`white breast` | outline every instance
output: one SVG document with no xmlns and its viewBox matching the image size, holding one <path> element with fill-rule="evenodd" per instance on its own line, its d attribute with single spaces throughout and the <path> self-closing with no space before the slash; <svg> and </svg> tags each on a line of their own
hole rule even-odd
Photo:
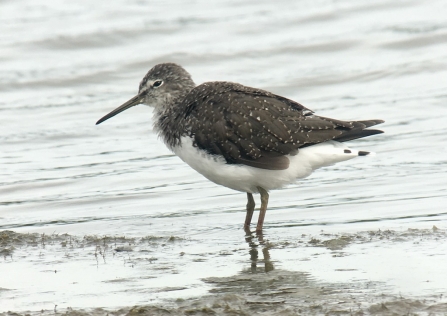
<svg viewBox="0 0 447 316">
<path fill-rule="evenodd" d="M 342 143 L 333 141 L 329 141 L 300 149 L 297 155 L 293 156 L 287 156 L 290 161 L 289 168 L 284 170 L 266 170 L 244 165 L 227 164 L 224 158 L 219 156 L 211 155 L 200 149 L 193 147 L 191 138 L 184 136 L 181 140 L 181 145 L 172 149 L 174 153 L 190 166 L 208 179 L 216 183 L 238 191 L 253 193 L 259 192 L 256 187 L 259 186 L 267 190 L 277 189 L 294 182 L 297 179 L 309 176 L 315 169 L 351 159 L 358 156 L 358 151 L 350 149 Z"/>
</svg>

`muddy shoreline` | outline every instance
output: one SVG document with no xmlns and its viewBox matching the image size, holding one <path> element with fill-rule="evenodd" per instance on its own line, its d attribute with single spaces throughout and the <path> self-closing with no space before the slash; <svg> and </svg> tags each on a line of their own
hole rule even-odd
<svg viewBox="0 0 447 316">
<path fill-rule="evenodd" d="M 356 233 L 332 234 L 322 232 L 316 236 L 302 235 L 296 239 L 284 241 L 270 241 L 261 236 L 247 235 L 245 239 L 251 262 L 241 271 L 231 276 L 202 278 L 200 282 L 209 288 L 205 295 L 193 295 L 161 300 L 151 303 L 124 307 L 73 307 L 66 304 L 54 304 L 53 309 L 22 310 L 19 306 L 14 310 L 0 310 L 0 316 L 21 315 L 169 315 L 343 315 L 445 315 L 447 311 L 447 303 L 444 294 L 435 293 L 416 297 L 394 293 L 392 288 L 384 282 L 375 282 L 367 279 L 354 282 L 324 282 L 313 277 L 311 273 L 304 271 L 292 271 L 281 268 L 280 261 L 272 259 L 270 254 L 281 249 L 289 251 L 302 251 L 306 249 L 324 249 L 330 251 L 332 260 L 350 255 L 350 246 L 374 243 L 382 244 L 412 242 L 416 244 L 424 241 L 441 242 L 446 241 L 446 231 L 433 225 L 432 229 L 408 229 L 400 231 L 365 231 Z M 4 269 L 22 261 L 26 261 L 38 265 L 40 260 L 72 261 L 81 265 L 86 263 L 106 266 L 108 262 L 119 261 L 128 266 L 145 264 L 147 269 L 152 271 L 152 275 L 139 275 L 134 277 L 150 279 L 157 279 L 157 274 L 176 274 L 179 279 L 183 275 L 177 271 L 185 259 L 199 268 L 207 259 L 207 254 L 195 255 L 181 251 L 177 253 L 179 259 L 177 262 L 167 259 L 163 250 L 170 247 L 176 251 L 192 241 L 187 239 L 174 236 L 144 236 L 140 238 L 129 238 L 122 236 L 104 236 L 90 235 L 82 237 L 68 234 L 26 234 L 9 231 L 0 231 L 0 252 Z M 184 290 L 188 287 L 165 286 L 152 289 L 152 296 L 159 292 L 174 292 Z M 0 298 L 14 299 L 13 288 L 0 288 Z M 123 278 L 100 281 L 109 284 L 124 284 L 135 280 Z M 217 254 L 224 260 L 232 253 L 230 249 L 228 254 L 222 253 Z M 349 272 L 349 267 L 337 269 Z M 132 295 L 132 289 L 127 289 L 127 295 Z M 51 273 L 57 274 L 57 269 Z"/>
</svg>

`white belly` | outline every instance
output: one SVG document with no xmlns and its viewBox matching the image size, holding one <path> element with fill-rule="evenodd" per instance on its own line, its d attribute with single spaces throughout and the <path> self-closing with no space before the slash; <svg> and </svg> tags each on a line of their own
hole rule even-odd
<svg viewBox="0 0 447 316">
<path fill-rule="evenodd" d="M 349 153 L 344 153 L 347 146 L 340 142 L 330 141 L 307 147 L 300 149 L 298 154 L 294 156 L 287 156 L 290 161 L 289 168 L 284 170 L 266 170 L 244 165 L 227 164 L 224 158 L 211 155 L 202 150 L 193 147 L 191 138 L 184 136 L 181 140 L 181 146 L 173 148 L 173 152 L 194 169 L 208 179 L 216 183 L 232 189 L 244 192 L 254 193 L 258 193 L 257 186 L 261 187 L 268 191 L 269 190 L 281 188 L 288 184 L 292 183 L 297 179 L 307 177 L 316 169 L 325 166 L 331 165 L 335 163 L 351 159 L 358 156 L 358 151 L 353 150 Z"/>
</svg>

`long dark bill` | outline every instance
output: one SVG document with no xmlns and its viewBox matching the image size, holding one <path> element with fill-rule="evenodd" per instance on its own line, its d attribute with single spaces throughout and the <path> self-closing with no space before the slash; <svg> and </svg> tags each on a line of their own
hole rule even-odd
<svg viewBox="0 0 447 316">
<path fill-rule="evenodd" d="M 97 125 L 120 113 L 136 105 L 140 104 L 144 101 L 144 97 L 139 94 L 138 94 L 120 106 L 103 117 L 96 122 L 96 126 Z"/>
</svg>

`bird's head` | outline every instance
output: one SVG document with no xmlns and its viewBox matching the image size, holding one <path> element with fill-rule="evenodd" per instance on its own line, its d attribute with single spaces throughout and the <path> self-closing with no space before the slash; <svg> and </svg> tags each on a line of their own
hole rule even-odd
<svg viewBox="0 0 447 316">
<path fill-rule="evenodd" d="M 136 105 L 141 104 L 152 106 L 159 109 L 168 104 L 170 101 L 187 94 L 195 85 L 189 73 L 179 65 L 172 63 L 163 63 L 155 66 L 146 74 L 140 83 L 138 94 L 126 102 L 97 121 L 97 125 L 114 116 Z"/>
</svg>

